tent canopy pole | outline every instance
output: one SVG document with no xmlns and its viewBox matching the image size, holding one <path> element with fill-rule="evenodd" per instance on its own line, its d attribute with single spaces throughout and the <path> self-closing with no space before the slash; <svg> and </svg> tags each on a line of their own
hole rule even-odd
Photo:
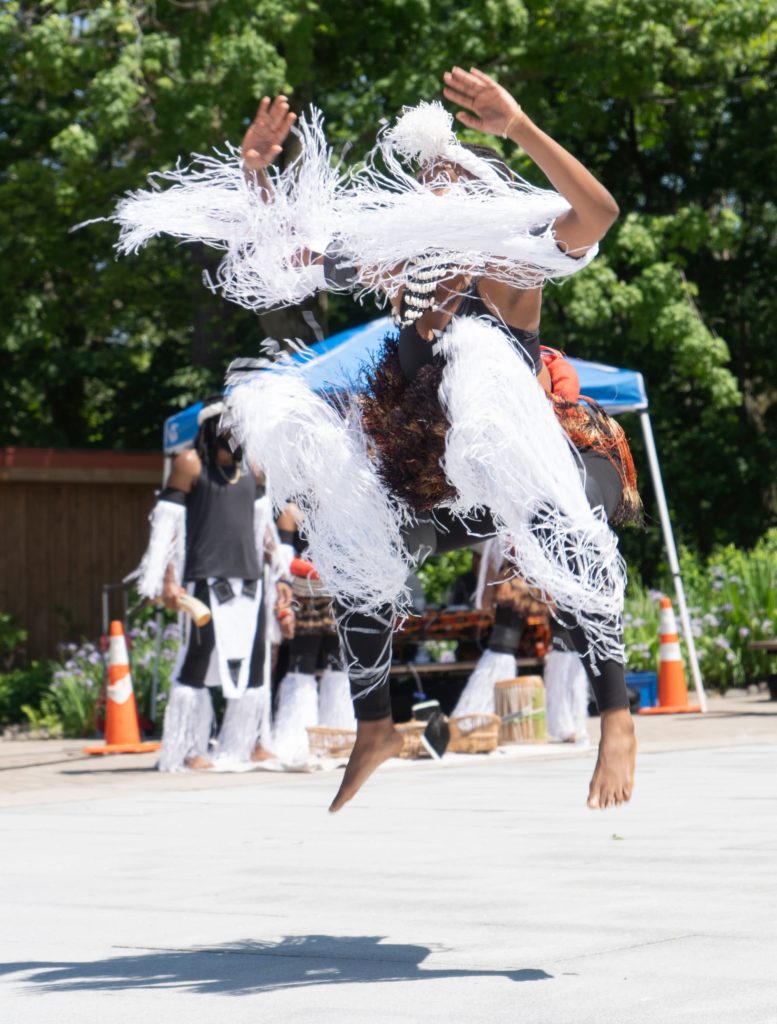
<svg viewBox="0 0 777 1024">
<path fill-rule="evenodd" d="M 671 575 L 673 580 L 688 657 L 698 701 L 702 712 L 707 712 L 707 700 L 694 641 L 675 541 L 659 464 L 650 417 L 647 410 L 642 410 L 639 414 L 651 476 L 658 508 Z"/>
</svg>

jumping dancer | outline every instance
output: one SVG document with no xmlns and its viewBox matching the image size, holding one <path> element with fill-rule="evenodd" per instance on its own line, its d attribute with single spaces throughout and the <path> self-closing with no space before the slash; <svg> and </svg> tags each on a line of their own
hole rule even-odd
<svg viewBox="0 0 777 1024">
<path fill-rule="evenodd" d="M 295 120 L 284 97 L 264 101 L 243 142 L 242 160 L 209 158 L 161 176 L 175 184 L 165 192 L 137 193 L 120 204 L 121 250 L 132 251 L 159 232 L 208 241 L 227 250 L 213 286 L 249 309 L 300 301 L 318 287 L 389 297 L 400 327 L 350 403 L 338 407 L 312 392 L 292 366 L 261 373 L 242 362 L 234 366 L 226 420 L 250 461 L 268 470 L 276 506 L 294 498 L 302 508 L 312 560 L 337 603 L 338 626 L 355 700 L 358 739 L 331 810 L 338 810 L 402 743 L 391 721 L 387 682 L 394 622 L 407 606 L 406 576 L 423 558 L 496 535 L 515 570 L 550 603 L 586 663 L 602 714 L 602 740 L 589 794 L 590 807 L 608 807 L 630 798 L 636 747 L 624 680 L 621 614 L 626 574 L 606 519 L 634 511 L 637 501 L 631 458 L 620 428 L 592 404 L 553 399 L 538 350 L 542 283 L 582 270 L 619 212 L 611 196 L 575 158 L 535 126 L 511 95 L 480 71 L 455 68 L 445 76 L 445 97 L 465 109 L 457 115 L 464 125 L 518 142 L 558 190 L 545 192 L 515 178 L 491 151 L 458 144 L 448 115 L 439 104 L 420 104 L 383 133 L 363 168 L 347 176 L 332 166 L 318 116 L 298 124 L 301 156 L 282 172 L 271 166 Z"/>
</svg>

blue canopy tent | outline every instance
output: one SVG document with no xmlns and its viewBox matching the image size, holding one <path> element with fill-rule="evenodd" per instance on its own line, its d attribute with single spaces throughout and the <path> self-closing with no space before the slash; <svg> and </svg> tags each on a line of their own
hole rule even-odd
<svg viewBox="0 0 777 1024">
<path fill-rule="evenodd" d="M 677 552 L 648 409 L 648 401 L 643 378 L 639 372 L 576 359 L 570 359 L 580 378 L 582 394 L 594 399 L 608 412 L 614 415 L 631 412 L 639 415 L 671 573 L 673 578 L 681 622 L 697 694 L 702 710 L 706 711 L 707 704 L 694 642 Z M 312 349 L 313 356 L 298 354 L 293 357 L 309 384 L 317 391 L 343 385 L 357 377 L 360 367 L 378 354 L 384 335 L 393 327 L 390 317 L 382 317 L 366 324 L 343 331 L 316 344 Z M 164 426 L 164 452 L 167 457 L 191 447 L 197 431 L 197 414 L 203 406 L 199 403 L 166 420 Z"/>
</svg>

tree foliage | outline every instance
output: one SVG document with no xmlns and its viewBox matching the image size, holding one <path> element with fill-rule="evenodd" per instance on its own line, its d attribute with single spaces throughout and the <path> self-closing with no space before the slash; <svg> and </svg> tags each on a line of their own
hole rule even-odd
<svg viewBox="0 0 777 1024">
<path fill-rule="evenodd" d="M 308 332 L 299 313 L 254 318 L 212 296 L 199 282 L 214 255 L 160 240 L 132 261 L 114 261 L 114 228 L 100 223 L 71 234 L 73 224 L 107 214 L 119 193 L 144 185 L 146 175 L 194 151 L 238 140 L 261 95 L 286 90 L 299 110 L 314 99 L 325 112 L 330 137 L 347 159 L 370 144 L 379 121 L 419 98 L 438 96 L 441 73 L 453 63 L 481 65 L 511 90 L 538 123 L 583 160 L 611 188 L 624 212 L 591 269 L 546 294 L 545 339 L 574 354 L 639 368 L 645 375 L 672 502 L 685 539 L 706 548 L 718 541 L 752 542 L 774 516 L 777 460 L 776 359 L 770 336 L 777 302 L 766 289 L 775 268 L 775 0 L 482 0 L 478 4 L 438 0 L 342 0 L 334 5 L 304 0 L 119 0 L 10 2 L 0 12 L 0 77 L 3 97 L 0 136 L 0 252 L 3 261 L 0 398 L 4 443 L 155 448 L 162 418 L 217 383 L 228 357 L 255 352 L 264 335 Z M 316 314 L 334 327 L 372 313 L 338 301 Z M 629 542 L 645 563 L 653 558 L 656 530 Z M 527 178 L 542 179 L 519 152 L 504 153 Z"/>
</svg>

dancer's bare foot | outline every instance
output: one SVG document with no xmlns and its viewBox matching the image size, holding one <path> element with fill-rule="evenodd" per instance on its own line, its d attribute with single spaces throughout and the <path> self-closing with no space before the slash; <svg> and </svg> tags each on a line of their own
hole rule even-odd
<svg viewBox="0 0 777 1024">
<path fill-rule="evenodd" d="M 372 773 L 385 761 L 399 754 L 403 745 L 403 737 L 396 730 L 390 716 L 376 721 L 358 721 L 356 740 L 346 767 L 343 780 L 336 796 L 329 809 L 332 813 L 337 811 L 356 794 Z"/>
<path fill-rule="evenodd" d="M 276 755 L 263 747 L 261 743 L 257 743 L 250 757 L 251 762 L 260 762 L 275 759 Z"/>
<path fill-rule="evenodd" d="M 185 759 L 185 766 L 192 770 L 207 770 L 213 768 L 213 762 L 204 755 L 196 755 Z"/>
<path fill-rule="evenodd" d="M 604 809 L 624 803 L 630 799 L 633 787 L 637 746 L 633 721 L 628 708 L 603 712 L 601 719 L 601 735 L 596 766 L 589 789 L 588 807 L 594 809 Z"/>
</svg>

